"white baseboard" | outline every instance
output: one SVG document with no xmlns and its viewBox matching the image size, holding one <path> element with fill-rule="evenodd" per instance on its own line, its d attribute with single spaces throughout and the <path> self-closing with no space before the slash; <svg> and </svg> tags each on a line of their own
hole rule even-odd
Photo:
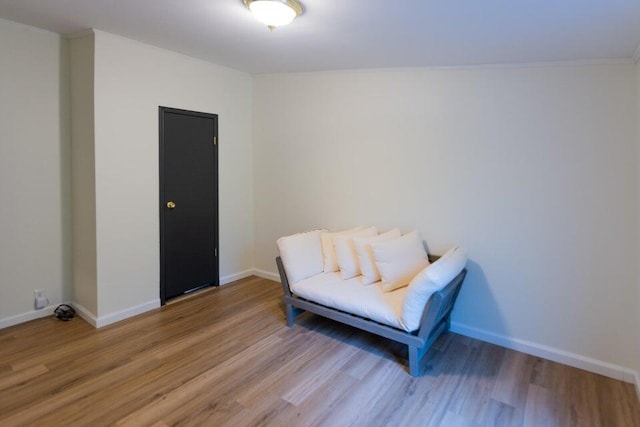
<svg viewBox="0 0 640 427">
<path fill-rule="evenodd" d="M 86 308 L 80 304 L 74 302 L 74 303 L 69 304 L 74 307 L 78 315 L 88 323 L 94 327 L 95 329 L 97 326 L 97 319 L 95 315 L 90 311 Z"/>
<path fill-rule="evenodd" d="M 252 269 L 248 269 L 237 273 L 225 276 L 220 278 L 219 282 L 221 286 L 229 283 L 232 282 L 243 279 L 250 276 L 254 274 Z"/>
<path fill-rule="evenodd" d="M 263 270 L 253 268 L 220 278 L 220 285 L 223 285 L 252 276 L 253 275 L 270 280 L 280 282 L 280 278 L 278 274 Z"/>
<path fill-rule="evenodd" d="M 638 399 L 640 402 L 640 372 L 636 371 L 635 374 L 635 387 Z"/>
<path fill-rule="evenodd" d="M 502 335 L 461 324 L 457 322 L 452 322 L 450 330 L 455 333 L 473 338 L 532 355 L 588 371 L 605 376 L 630 383 L 635 383 L 637 390 L 639 386 L 638 379 L 638 374 L 633 370 L 610 363 L 547 346 L 523 340 Z"/>
<path fill-rule="evenodd" d="M 160 307 L 160 298 L 148 302 L 131 307 L 130 308 L 113 313 L 103 316 L 98 316 L 95 327 L 100 328 L 105 326 L 125 319 Z"/>
<path fill-rule="evenodd" d="M 131 307 L 127 309 L 123 310 L 103 316 L 96 317 L 96 315 L 83 306 L 77 303 L 71 303 L 79 315 L 81 317 L 91 325 L 96 328 L 100 328 L 151 310 L 160 307 L 160 299 L 156 299 L 151 301 Z"/>
<path fill-rule="evenodd" d="M 76 302 L 69 302 L 76 310 L 78 315 L 95 328 L 100 328 L 105 326 L 148 311 L 160 307 L 160 299 L 156 299 L 151 301 L 103 316 L 98 316 L 94 313 L 82 305 Z M 41 310 L 34 310 L 24 313 L 6 318 L 0 320 L 0 329 L 1 329 L 32 320 L 52 315 L 56 305 L 53 304 L 46 308 Z M 220 284 L 222 285 L 251 276 L 255 274 L 254 269 L 248 269 L 243 271 L 220 278 Z"/>
<path fill-rule="evenodd" d="M 278 282 L 280 282 L 280 278 L 279 274 L 271 272 L 265 270 L 257 269 L 253 268 L 253 274 L 259 277 Z"/>
<path fill-rule="evenodd" d="M 53 315 L 53 311 L 57 305 L 55 304 L 50 304 L 50 305 L 40 310 L 33 310 L 23 313 L 5 318 L 0 320 L 0 329 L 6 328 L 12 326 L 29 321 Z"/>
</svg>

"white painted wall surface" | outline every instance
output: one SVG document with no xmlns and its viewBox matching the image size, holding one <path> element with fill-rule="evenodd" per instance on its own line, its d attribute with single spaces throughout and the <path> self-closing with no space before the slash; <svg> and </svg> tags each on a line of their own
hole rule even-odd
<svg viewBox="0 0 640 427">
<path fill-rule="evenodd" d="M 275 272 L 276 240 L 279 236 L 318 227 L 340 229 L 360 224 L 419 230 L 433 253 L 441 253 L 454 244 L 470 249 L 469 275 L 452 318 L 457 325 L 574 354 L 627 368 L 637 366 L 637 349 L 629 334 L 638 312 L 636 261 L 638 218 L 635 69 L 633 65 L 594 65 L 519 68 L 362 71 L 257 76 L 254 80 L 254 141 L 255 265 L 259 269 Z"/>
<path fill-rule="evenodd" d="M 57 34 L 0 19 L 0 219 L 0 317 L 0 327 L 20 322 L 51 313 L 51 308 L 70 297 L 71 290 L 70 267 L 70 253 L 69 164 L 67 55 L 66 44 Z M 45 289 L 50 301 L 49 309 L 34 312 L 34 289 Z"/>
<path fill-rule="evenodd" d="M 158 105 L 219 114 L 219 127 L 220 277 L 229 275 L 253 268 L 253 187 L 251 126 L 252 120 L 252 81 L 250 75 L 96 30 L 95 35 L 95 123 L 98 315 L 104 317 L 155 301 L 159 298 L 158 125 Z"/>
<path fill-rule="evenodd" d="M 73 222 L 72 226 L 73 286 L 73 301 L 81 306 L 80 310 L 87 310 L 93 317 L 97 316 L 96 217 L 94 119 L 94 34 L 90 33 L 70 40 L 70 78 L 71 130 L 71 180 Z"/>
</svg>

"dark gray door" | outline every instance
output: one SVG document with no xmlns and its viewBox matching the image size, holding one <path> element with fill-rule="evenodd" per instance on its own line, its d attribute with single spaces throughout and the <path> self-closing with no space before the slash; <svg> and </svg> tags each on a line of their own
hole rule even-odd
<svg viewBox="0 0 640 427">
<path fill-rule="evenodd" d="M 218 120 L 217 115 L 160 107 L 160 285 L 160 293 L 162 304 L 169 299 L 206 286 L 218 285 L 218 175 L 217 140 Z"/>
</svg>

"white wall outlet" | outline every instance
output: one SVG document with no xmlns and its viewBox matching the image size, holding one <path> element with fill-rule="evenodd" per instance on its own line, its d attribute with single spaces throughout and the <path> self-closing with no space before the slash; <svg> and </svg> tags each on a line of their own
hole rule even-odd
<svg viewBox="0 0 640 427">
<path fill-rule="evenodd" d="M 34 290 L 34 301 L 35 309 L 42 309 L 48 306 L 49 305 L 49 301 L 46 295 L 44 290 Z"/>
</svg>

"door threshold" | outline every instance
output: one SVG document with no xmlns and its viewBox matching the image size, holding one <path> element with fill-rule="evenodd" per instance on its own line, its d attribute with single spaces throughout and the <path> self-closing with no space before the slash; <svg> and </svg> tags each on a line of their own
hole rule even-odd
<svg viewBox="0 0 640 427">
<path fill-rule="evenodd" d="M 166 301 L 164 305 L 171 305 L 179 302 L 184 301 L 193 297 L 198 296 L 216 289 L 217 286 L 210 285 L 212 286 L 207 286 L 193 290 L 184 294 Z"/>
</svg>

